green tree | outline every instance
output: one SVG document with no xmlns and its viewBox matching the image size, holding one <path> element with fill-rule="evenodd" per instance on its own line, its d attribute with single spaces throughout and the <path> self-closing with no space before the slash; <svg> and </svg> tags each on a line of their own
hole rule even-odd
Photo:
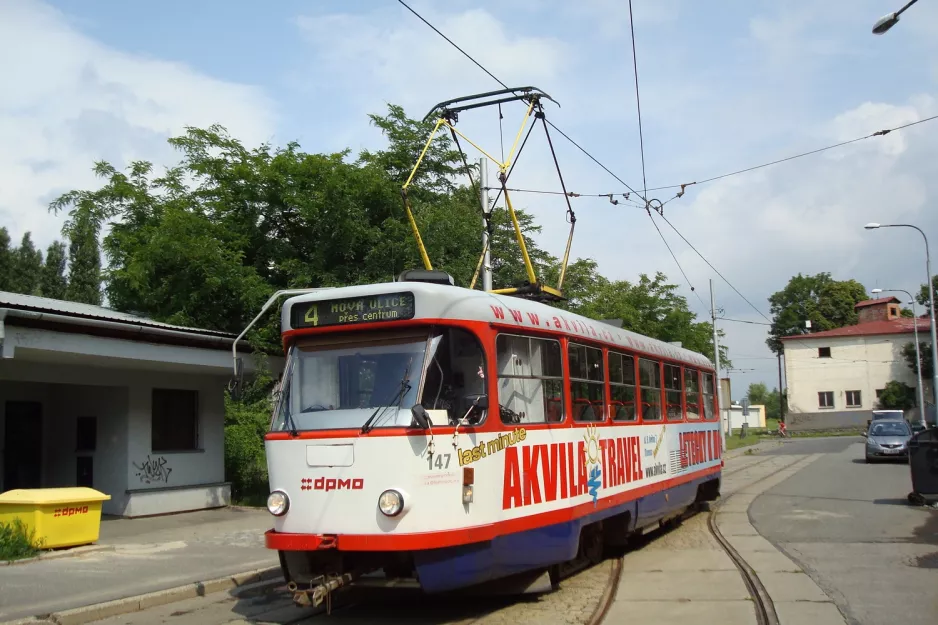
<svg viewBox="0 0 938 625">
<path fill-rule="evenodd" d="M 913 318 L 914 314 L 912 310 L 908 308 L 902 308 L 900 312 L 900 316 L 903 318 Z"/>
<path fill-rule="evenodd" d="M 0 227 L 0 291 L 13 291 L 13 280 L 15 261 L 15 257 L 14 253 L 10 248 L 10 244 L 11 240 L 8 231 L 5 227 Z"/>
<path fill-rule="evenodd" d="M 915 389 L 900 381 L 892 380 L 886 384 L 878 400 L 879 408 L 882 409 L 906 410 L 913 407 L 915 403 Z"/>
<path fill-rule="evenodd" d="M 70 241 L 68 262 L 69 266 L 68 283 L 66 289 L 66 300 L 96 305 L 101 305 L 101 274 L 100 255 L 98 238 L 99 224 L 90 212 L 79 212 L 67 226 L 67 235 Z"/>
<path fill-rule="evenodd" d="M 930 314 L 931 307 L 930 309 L 928 286 L 927 284 L 922 284 L 916 298 L 917 303 L 924 307 L 923 316 L 928 317 Z M 938 275 L 932 276 L 932 288 L 935 293 L 938 293 Z"/>
<path fill-rule="evenodd" d="M 868 297 L 863 286 L 854 280 L 837 281 L 832 279 L 829 273 L 820 273 L 812 276 L 804 276 L 799 274 L 791 279 L 783 290 L 775 293 L 769 299 L 773 319 L 767 344 L 774 353 L 779 354 L 783 352 L 781 337 L 800 335 L 810 333 L 804 322 L 811 321 L 811 332 L 817 332 L 841 327 L 857 323 L 858 319 L 854 306 Z"/>
<path fill-rule="evenodd" d="M 763 383 L 751 383 L 748 388 L 747 397 L 752 405 L 757 405 L 766 404 L 768 395 L 767 385 Z"/>
<path fill-rule="evenodd" d="M 10 290 L 14 292 L 29 295 L 34 295 L 38 293 L 42 268 L 42 253 L 36 249 L 32 241 L 30 232 L 25 232 L 20 246 L 13 254 L 12 272 Z"/>
<path fill-rule="evenodd" d="M 40 286 L 41 296 L 56 299 L 65 299 L 68 283 L 66 277 L 66 247 L 61 241 L 54 241 L 47 249 L 46 257 L 42 268 Z"/>
<path fill-rule="evenodd" d="M 747 393 L 747 397 L 752 405 L 765 405 L 766 419 L 779 419 L 781 414 L 781 406 L 784 399 L 781 397 L 777 388 L 775 388 L 771 391 L 767 391 L 767 385 L 763 383 L 751 383 Z"/>
<path fill-rule="evenodd" d="M 922 370 L 922 375 L 923 379 L 929 380 L 933 377 L 932 356 L 932 352 L 930 343 L 926 342 L 919 342 L 920 365 Z M 902 353 L 907 365 L 914 374 L 918 374 L 919 363 L 916 363 L 916 352 L 914 342 L 909 342 L 902 346 Z"/>
</svg>

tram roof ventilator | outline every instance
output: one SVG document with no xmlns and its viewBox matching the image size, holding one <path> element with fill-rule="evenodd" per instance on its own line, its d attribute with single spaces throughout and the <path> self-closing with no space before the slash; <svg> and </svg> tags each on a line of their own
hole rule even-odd
<svg viewBox="0 0 938 625">
<path fill-rule="evenodd" d="M 397 282 L 420 282 L 444 285 L 455 286 L 455 282 L 452 276 L 444 271 L 420 269 L 406 270 L 398 276 Z"/>
</svg>

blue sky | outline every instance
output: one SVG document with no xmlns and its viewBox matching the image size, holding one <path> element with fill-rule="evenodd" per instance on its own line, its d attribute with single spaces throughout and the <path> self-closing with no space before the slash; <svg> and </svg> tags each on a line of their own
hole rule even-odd
<svg viewBox="0 0 938 625">
<path fill-rule="evenodd" d="M 17 61 L 0 66 L 0 217 L 15 239 L 28 229 L 42 246 L 57 238 L 62 219 L 46 213 L 46 202 L 66 189 L 95 186 L 90 164 L 101 157 L 121 166 L 138 157 L 166 166 L 176 158 L 164 141 L 187 125 L 221 123 L 246 143 L 299 141 L 306 151 L 325 152 L 381 146 L 382 138 L 366 119 L 392 101 L 418 117 L 443 99 L 496 88 L 496 84 L 395 1 L 159 2 L 0 0 L 0 56 Z M 758 1 L 634 0 L 648 187 L 689 182 L 938 114 L 938 4 L 918 2 L 886 36 L 871 35 L 873 21 L 904 4 L 898 0 Z M 695 187 L 666 206 L 666 216 L 754 304 L 768 314 L 767 297 L 796 273 L 825 271 L 875 287 L 915 289 L 925 279 L 920 243 L 913 231 L 862 231 L 863 222 L 907 220 L 938 236 L 937 121 L 824 154 Z M 560 102 L 546 108 L 551 119 L 635 188 L 642 186 L 627 4 L 616 0 L 471 2 L 414 0 L 411 5 L 510 85 L 536 84 Z M 579 217 L 573 255 L 594 257 L 606 275 L 626 279 L 661 270 L 680 285 L 695 312 L 705 314 L 643 211 L 585 197 L 573 205 Z M 778 381 L 760 326 L 725 323 L 734 362 L 734 397 L 752 380 Z M 718 303 L 733 318 L 762 320 L 663 223 L 659 224 L 698 293 L 708 303 L 707 281 L 714 277 Z M 622 186 L 560 138 L 554 137 L 568 189 L 584 193 L 622 192 Z M 543 224 L 542 245 L 560 255 L 567 231 L 560 202 L 527 195 L 522 202 Z M 512 180 L 519 186 L 556 188 L 544 144 L 532 143 Z M 460 117 L 463 130 L 497 151 L 499 136 L 493 112 Z M 514 133 L 522 111 L 506 108 L 506 133 Z M 665 202 L 674 194 L 663 191 L 650 194 Z"/>
</svg>

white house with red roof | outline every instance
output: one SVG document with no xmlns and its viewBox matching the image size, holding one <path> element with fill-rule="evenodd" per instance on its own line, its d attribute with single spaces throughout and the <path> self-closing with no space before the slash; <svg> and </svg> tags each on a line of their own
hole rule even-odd
<svg viewBox="0 0 938 625">
<path fill-rule="evenodd" d="M 816 429 L 857 426 L 865 426 L 871 410 L 878 408 L 877 399 L 887 383 L 892 380 L 898 380 L 914 388 L 918 385 L 917 377 L 909 367 L 902 353 L 904 345 L 914 342 L 914 330 L 917 323 L 920 343 L 929 341 L 930 326 L 927 318 L 901 318 L 900 301 L 895 296 L 859 302 L 855 307 L 859 317 L 858 324 L 830 330 L 783 338 L 788 399 L 788 426 L 797 429 Z M 925 395 L 929 413 L 933 410 L 928 399 L 931 395 L 930 384 L 925 380 Z M 917 407 L 908 417 L 917 419 L 919 412 Z"/>
</svg>

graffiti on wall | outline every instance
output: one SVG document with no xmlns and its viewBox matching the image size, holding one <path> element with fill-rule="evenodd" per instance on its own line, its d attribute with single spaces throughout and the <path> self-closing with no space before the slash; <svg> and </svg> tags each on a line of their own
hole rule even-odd
<svg viewBox="0 0 938 625">
<path fill-rule="evenodd" d="M 148 455 L 145 461 L 140 464 L 132 463 L 136 471 L 136 476 L 143 482 L 149 484 L 153 482 L 159 482 L 168 483 L 168 479 L 172 469 L 167 466 L 166 458 L 161 456 L 153 459 Z"/>
</svg>

